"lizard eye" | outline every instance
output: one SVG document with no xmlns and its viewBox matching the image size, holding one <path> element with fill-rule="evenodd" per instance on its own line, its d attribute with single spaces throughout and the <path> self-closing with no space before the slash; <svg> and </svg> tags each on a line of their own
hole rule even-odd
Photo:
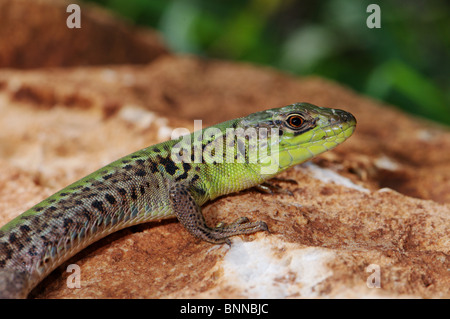
<svg viewBox="0 0 450 319">
<path fill-rule="evenodd" d="M 286 122 L 288 126 L 294 129 L 300 128 L 303 124 L 305 120 L 304 119 L 304 118 L 297 114 L 292 114 L 287 117 Z"/>
</svg>

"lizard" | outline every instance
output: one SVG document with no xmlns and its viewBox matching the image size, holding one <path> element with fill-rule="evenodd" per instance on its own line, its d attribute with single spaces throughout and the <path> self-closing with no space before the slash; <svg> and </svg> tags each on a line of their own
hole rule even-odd
<svg viewBox="0 0 450 319">
<path fill-rule="evenodd" d="M 180 137 L 145 148 L 115 161 L 64 188 L 31 208 L 0 228 L 0 298 L 26 298 L 31 290 L 53 270 L 85 247 L 116 231 L 137 224 L 176 217 L 188 232 L 194 236 L 213 244 L 231 244 L 230 237 L 269 230 L 265 221 L 250 221 L 244 216 L 229 224 L 219 223 L 214 227 L 208 226 L 201 211 L 201 206 L 217 197 L 254 187 L 266 187 L 277 174 L 333 148 L 342 143 L 352 135 L 356 127 L 356 119 L 351 113 L 338 109 L 320 107 L 307 103 L 296 103 L 282 107 L 270 109 L 208 127 Z"/>
</svg>

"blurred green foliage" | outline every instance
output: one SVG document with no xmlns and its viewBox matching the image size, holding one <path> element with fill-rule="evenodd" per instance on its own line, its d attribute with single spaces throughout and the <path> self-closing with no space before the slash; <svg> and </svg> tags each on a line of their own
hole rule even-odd
<svg viewBox="0 0 450 319">
<path fill-rule="evenodd" d="M 225 1 L 187 0 L 90 0 L 111 9 L 136 24 L 156 28 L 164 35 L 166 42 L 174 52 L 189 53 L 210 57 L 250 62 L 272 66 L 294 74 L 303 75 L 319 75 L 349 86 L 360 92 L 397 106 L 412 113 L 450 125 L 450 3 L 440 0 L 380 1 L 358 0 L 297 1 L 293 0 L 229 0 Z M 381 9 L 381 28 L 369 29 L 365 21 L 372 12 L 367 12 L 367 6 L 372 3 L 378 4 Z"/>
</svg>

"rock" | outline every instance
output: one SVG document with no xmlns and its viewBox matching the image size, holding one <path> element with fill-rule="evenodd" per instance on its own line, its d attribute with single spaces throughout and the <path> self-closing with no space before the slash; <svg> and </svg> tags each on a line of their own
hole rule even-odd
<svg viewBox="0 0 450 319">
<path fill-rule="evenodd" d="M 0 0 L 0 67 L 25 68 L 36 68 L 60 66 L 99 65 L 128 63 L 135 64 L 147 63 L 168 52 L 159 35 L 154 31 L 135 28 L 112 17 L 110 13 L 95 6 L 84 3 L 81 6 L 81 29 L 71 29 L 67 27 L 66 21 L 72 11 L 67 12 L 67 6 L 75 1 L 57 0 Z"/>
<path fill-rule="evenodd" d="M 282 177 L 296 180 L 297 184 L 278 182 L 294 194 L 263 194 L 250 190 L 223 197 L 208 204 L 203 210 L 208 223 L 229 222 L 246 215 L 252 220 L 263 219 L 268 225 L 271 232 L 233 238 L 232 246 L 215 246 L 192 238 L 176 220 L 144 224 L 117 232 L 83 250 L 56 270 L 31 293 L 32 298 L 345 298 L 390 297 L 449 298 L 450 239 L 450 133 L 447 128 L 405 114 L 392 107 L 360 95 L 338 84 L 319 78 L 296 78 L 270 69 L 245 64 L 201 59 L 194 57 L 165 55 L 141 67 L 131 64 L 31 70 L 0 69 L 0 226 L 57 190 L 124 155 L 169 138 L 173 128 L 184 127 L 193 130 L 193 119 L 202 119 L 205 126 L 260 110 L 303 101 L 323 106 L 342 108 L 354 114 L 358 121 L 356 132 L 347 142 L 308 163 L 297 166 L 283 173 Z M 81 289 L 66 287 L 71 274 L 65 271 L 70 264 L 79 265 L 81 272 Z"/>
</svg>

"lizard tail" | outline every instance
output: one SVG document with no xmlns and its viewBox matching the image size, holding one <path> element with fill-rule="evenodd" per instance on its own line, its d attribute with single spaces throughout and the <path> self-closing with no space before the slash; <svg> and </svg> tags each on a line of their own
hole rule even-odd
<svg viewBox="0 0 450 319">
<path fill-rule="evenodd" d="M 25 272 L 19 271 L 11 269 L 0 269 L 0 299 L 22 299 L 26 298 L 29 291 L 29 275 Z"/>
</svg>

